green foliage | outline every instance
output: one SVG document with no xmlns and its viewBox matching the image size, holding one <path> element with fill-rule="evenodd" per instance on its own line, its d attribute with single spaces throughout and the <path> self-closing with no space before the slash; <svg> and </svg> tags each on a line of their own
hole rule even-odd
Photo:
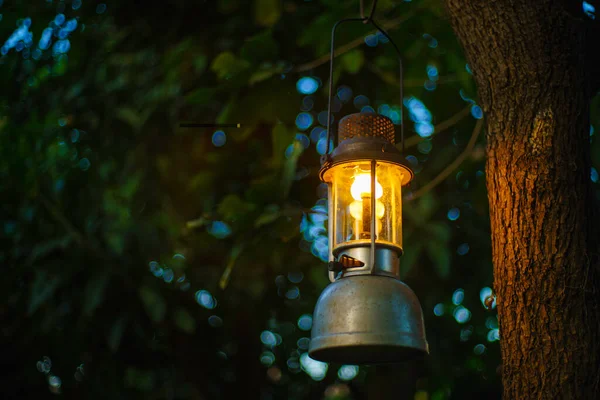
<svg viewBox="0 0 600 400">
<path fill-rule="evenodd" d="M 164 318 L 166 314 L 167 308 L 165 300 L 161 294 L 156 290 L 148 286 L 142 286 L 139 290 L 139 295 L 145 310 L 150 319 L 155 322 L 161 322 Z"/>
<path fill-rule="evenodd" d="M 324 380 L 316 382 L 294 365 L 307 349 L 300 345 L 310 334 L 297 326 L 299 316 L 311 313 L 320 291 L 329 283 L 325 263 L 311 253 L 309 234 L 299 228 L 313 219 L 310 209 L 317 203 L 319 158 L 314 136 L 308 146 L 294 123 L 306 99 L 314 122 L 303 134 L 310 136 L 327 104 L 328 52 L 332 25 L 341 18 L 358 15 L 357 2 L 282 2 L 273 0 L 197 2 L 175 0 L 166 7 L 142 7 L 129 1 L 113 3 L 100 15 L 92 3 L 73 9 L 74 2 L 15 2 L 17 9 L 4 12 L 0 32 L 4 44 L 20 17 L 31 16 L 34 41 L 28 57 L 12 48 L 1 60 L 3 96 L 0 100 L 0 190 L 4 198 L 0 210 L 0 260 L 6 271 L 3 333 L 9 343 L 6 365 L 23 365 L 5 378 L 6 398 L 42 397 L 48 393 L 48 378 L 34 367 L 46 353 L 54 360 L 64 395 L 94 398 L 148 398 L 153 393 L 167 393 L 174 398 L 321 398 L 336 382 L 357 397 L 373 394 L 377 369 L 364 366 L 350 385 L 338 380 L 339 365 L 331 364 Z M 482 158 L 469 158 L 439 186 L 413 201 L 409 198 L 444 169 L 467 143 L 475 121 L 469 116 L 405 151 L 414 158 L 415 180 L 404 191 L 404 254 L 401 260 L 402 276 L 420 297 L 432 349 L 425 372 L 398 367 L 390 382 L 419 374 L 419 395 L 434 399 L 482 397 L 493 399 L 498 388 L 498 343 L 487 341 L 486 319 L 493 315 L 482 308 L 478 291 L 491 284 L 489 232 Z M 435 126 L 466 107 L 459 93 L 475 98 L 475 88 L 459 46 L 435 2 L 379 1 L 377 20 L 383 23 L 404 15 L 412 17 L 388 30 L 403 51 L 407 97 L 419 98 L 433 116 Z M 333 87 L 344 85 L 369 98 L 371 106 L 398 108 L 397 58 L 385 42 L 372 49 L 362 39 L 374 30 L 359 24 L 347 24 L 339 29 L 338 44 L 359 43 L 337 58 Z M 38 59 L 31 57 L 43 29 L 56 17 L 60 6 L 67 19 L 79 18 L 66 55 L 52 56 L 52 46 Z M 241 125 L 223 129 L 227 141 L 219 148 L 211 142 L 216 128 L 178 129 L 181 121 Z M 452 292 L 464 288 L 464 304 L 473 314 L 468 324 L 458 324 L 453 316 Z M 319 90 L 308 97 L 297 92 L 296 82 L 306 75 L 320 80 Z M 440 72 L 434 92 L 424 88 L 428 65 Z M 261 344 L 263 330 L 278 335 L 277 346 Z M 415 127 L 405 106 L 405 135 L 415 137 Z M 88 368 L 82 381 L 75 380 L 71 371 L 83 363 Z M 461 218 L 450 222 L 446 212 L 453 207 L 461 208 Z M 357 111 L 351 99 L 334 118 Z M 480 342 L 487 346 L 485 356 L 473 356 L 473 347 Z M 407 393 L 394 394 L 414 399 L 414 383 L 406 383 Z M 470 243 L 470 251 L 460 256 L 455 249 L 462 243 Z M 431 310 L 442 303 L 446 314 L 437 318 Z M 467 341 L 460 338 L 470 325 L 474 332 Z M 594 161 L 599 161 L 597 143 L 593 141 Z M 267 351 L 276 357 L 271 366 Z"/>
<path fill-rule="evenodd" d="M 211 64 L 211 69 L 221 80 L 230 79 L 234 77 L 238 74 L 246 70 L 250 67 L 250 63 L 242 59 L 237 57 L 232 53 L 227 51 L 220 54 L 215 58 Z"/>
<path fill-rule="evenodd" d="M 351 74 L 355 74 L 360 71 L 364 63 L 364 55 L 362 51 L 355 49 L 341 56 L 341 63 L 346 70 Z"/>
<path fill-rule="evenodd" d="M 255 0 L 255 9 L 254 13 L 255 21 L 258 25 L 267 27 L 272 26 L 280 19 L 281 15 L 281 2 L 276 0 Z"/>
</svg>

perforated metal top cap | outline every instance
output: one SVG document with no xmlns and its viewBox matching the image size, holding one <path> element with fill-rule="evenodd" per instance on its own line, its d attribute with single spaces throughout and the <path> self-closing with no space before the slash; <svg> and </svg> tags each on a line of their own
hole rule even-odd
<svg viewBox="0 0 600 400">
<path fill-rule="evenodd" d="M 354 113 L 343 118 L 339 121 L 338 136 L 338 144 L 347 139 L 362 137 L 376 137 L 384 139 L 395 145 L 395 130 L 393 122 L 385 116 L 373 113 Z"/>
</svg>

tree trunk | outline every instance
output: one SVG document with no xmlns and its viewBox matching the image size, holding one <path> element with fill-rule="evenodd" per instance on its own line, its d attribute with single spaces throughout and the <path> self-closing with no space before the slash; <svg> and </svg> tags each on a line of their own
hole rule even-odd
<svg viewBox="0 0 600 400">
<path fill-rule="evenodd" d="M 598 253 L 598 230 L 590 177 L 589 130 L 590 101 L 598 84 L 587 49 L 592 45 L 587 21 L 575 17 L 557 0 L 446 0 L 446 7 L 453 27 L 464 49 L 477 84 L 481 103 L 487 119 L 488 157 L 486 171 L 491 223 L 495 289 L 500 327 L 504 399 L 597 399 L 600 380 L 600 289 Z"/>
</svg>

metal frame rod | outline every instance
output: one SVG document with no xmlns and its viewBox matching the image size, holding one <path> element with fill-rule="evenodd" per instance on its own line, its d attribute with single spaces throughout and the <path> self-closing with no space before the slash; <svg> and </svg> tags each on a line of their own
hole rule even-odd
<svg viewBox="0 0 600 400">
<path fill-rule="evenodd" d="M 326 139 L 327 141 L 325 155 L 326 157 L 330 151 L 331 133 L 331 113 L 333 93 L 333 69 L 335 54 L 335 34 L 337 27 L 343 23 L 347 22 L 358 21 L 362 21 L 367 18 L 346 18 L 348 19 L 343 19 L 335 23 L 332 29 L 331 39 L 330 54 L 329 85 L 328 83 L 329 91 L 328 101 L 327 124 L 327 134 Z"/>
<path fill-rule="evenodd" d="M 376 160 L 371 160 L 371 220 L 371 240 L 370 263 L 370 273 L 372 274 L 375 268 L 375 251 L 376 233 L 377 235 L 376 226 L 377 217 L 376 206 Z"/>
<path fill-rule="evenodd" d="M 402 155 L 405 151 L 404 134 L 404 128 L 403 105 L 403 65 L 401 56 L 401 52 L 396 44 L 386 31 L 381 27 L 371 18 L 370 23 L 378 30 L 387 38 L 394 48 L 398 56 L 399 68 L 399 76 L 400 98 L 400 119 L 401 137 L 401 141 Z"/>
</svg>

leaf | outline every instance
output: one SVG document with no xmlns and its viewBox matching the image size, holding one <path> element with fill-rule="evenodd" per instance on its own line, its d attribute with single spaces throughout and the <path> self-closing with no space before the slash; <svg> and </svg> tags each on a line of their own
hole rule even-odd
<svg viewBox="0 0 600 400">
<path fill-rule="evenodd" d="M 331 34 L 331 30 L 337 19 L 336 16 L 330 13 L 322 13 L 307 26 L 299 36 L 297 42 L 299 46 L 314 48 L 315 55 L 319 56 L 329 52 L 330 41 L 328 40 Z M 327 41 L 323 39 L 327 37 Z"/>
<path fill-rule="evenodd" d="M 60 249 L 64 249 L 71 243 L 72 237 L 71 235 L 67 235 L 62 237 L 49 240 L 38 244 L 34 246 L 30 253 L 28 259 L 27 257 L 26 265 L 32 265 L 35 261 L 44 257 L 55 250 Z"/>
<path fill-rule="evenodd" d="M 282 176 L 281 186 L 283 198 L 287 198 L 288 195 L 295 177 L 296 172 L 297 162 L 304 149 L 303 145 L 298 141 L 294 141 L 292 145 L 293 146 L 291 154 L 287 159 L 284 165 Z"/>
<path fill-rule="evenodd" d="M 128 107 L 124 107 L 117 110 L 117 117 L 122 120 L 126 122 L 133 128 L 135 132 L 139 132 L 145 123 L 149 116 L 151 112 L 150 108 L 144 112 L 139 112 Z"/>
<path fill-rule="evenodd" d="M 434 196 L 430 193 L 427 193 L 420 198 L 412 202 L 411 207 L 412 205 L 413 211 L 406 214 L 407 218 L 409 219 L 417 225 L 420 226 L 424 225 L 433 215 L 438 208 L 438 203 Z"/>
<path fill-rule="evenodd" d="M 270 223 L 276 220 L 280 216 L 279 207 L 276 205 L 269 205 L 266 209 L 255 221 L 254 226 L 257 228 Z"/>
<path fill-rule="evenodd" d="M 199 74 L 203 72 L 204 72 L 207 62 L 207 58 L 205 55 L 201 54 L 202 55 L 197 55 L 193 60 L 193 64 L 195 73 Z"/>
<path fill-rule="evenodd" d="M 362 51 L 363 50 L 355 49 L 346 53 L 341 56 L 341 63 L 344 69 L 350 73 L 355 74 L 359 72 L 362 67 L 364 63 L 364 55 Z"/>
<path fill-rule="evenodd" d="M 263 62 L 276 60 L 278 51 L 277 43 L 273 38 L 270 30 L 267 30 L 246 40 L 242 46 L 240 52 L 241 57 L 249 62 L 256 64 Z"/>
<path fill-rule="evenodd" d="M 273 155 L 272 159 L 273 165 L 277 167 L 280 166 L 285 158 L 285 151 L 287 147 L 292 141 L 294 137 L 294 132 L 288 129 L 282 124 L 276 124 L 271 132 L 272 145 L 273 151 Z"/>
<path fill-rule="evenodd" d="M 218 206 L 218 212 L 222 215 L 224 219 L 229 221 L 233 221 L 237 219 L 246 215 L 254 210 L 256 206 L 255 204 L 244 202 L 240 197 L 236 195 L 231 194 L 224 197 L 221 201 Z"/>
<path fill-rule="evenodd" d="M 211 65 L 211 70 L 216 73 L 219 79 L 229 79 L 233 77 L 243 71 L 247 69 L 250 65 L 248 61 L 242 59 L 237 57 L 231 52 L 227 51 L 219 54 L 213 61 Z"/>
<path fill-rule="evenodd" d="M 448 247 L 445 243 L 441 243 L 434 240 L 427 242 L 428 255 L 433 262 L 436 269 L 440 277 L 444 278 L 448 277 L 450 271 L 450 267 L 451 255 Z"/>
<path fill-rule="evenodd" d="M 309 270 L 309 279 L 313 286 L 317 288 L 323 288 L 329 284 L 328 272 L 326 266 L 321 263 L 318 267 L 314 267 Z"/>
<path fill-rule="evenodd" d="M 263 280 L 257 279 L 253 279 L 245 285 L 244 288 L 253 298 L 257 299 L 261 298 L 264 294 L 267 288 L 267 286 Z"/>
<path fill-rule="evenodd" d="M 84 292 L 83 305 L 83 314 L 87 316 L 91 316 L 95 310 L 101 303 L 103 301 L 105 290 L 109 281 L 109 274 L 104 271 L 99 274 L 92 276 L 86 285 Z"/>
<path fill-rule="evenodd" d="M 231 13 L 235 11 L 239 8 L 240 4 L 240 0 L 219 0 L 218 3 L 218 9 L 220 13 L 226 14 Z"/>
<path fill-rule="evenodd" d="M 450 240 L 451 236 L 451 231 L 448 225 L 444 223 L 430 223 L 425 226 L 425 231 L 431 235 L 428 235 L 428 240 L 440 242 L 446 244 Z"/>
<path fill-rule="evenodd" d="M 125 247 L 125 238 L 123 233 L 119 231 L 107 231 L 104 236 L 109 248 L 118 255 L 122 255 Z"/>
<path fill-rule="evenodd" d="M 250 77 L 248 82 L 251 87 L 255 84 L 270 78 L 277 73 L 281 72 L 279 71 L 274 69 L 270 69 L 268 70 L 260 70 L 253 73 Z"/>
<path fill-rule="evenodd" d="M 138 369 L 134 367 L 128 367 L 125 372 L 124 384 L 126 388 L 131 388 L 136 389 L 140 391 L 149 392 L 154 388 L 154 383 L 156 379 L 154 371 L 150 370 L 144 370 Z"/>
<path fill-rule="evenodd" d="M 173 315 L 173 319 L 177 327 L 184 332 L 190 334 L 194 333 L 196 329 L 196 321 L 190 313 L 186 310 L 182 308 L 177 308 Z"/>
<path fill-rule="evenodd" d="M 215 94 L 218 91 L 214 88 L 201 87 L 189 93 L 185 98 L 186 102 L 190 104 L 208 104 Z"/>
<path fill-rule="evenodd" d="M 281 15 L 281 0 L 255 0 L 255 8 L 254 13 L 255 21 L 258 25 L 268 27 L 273 25 L 280 19 Z"/>
<path fill-rule="evenodd" d="M 418 206 L 418 210 L 423 217 L 427 219 L 432 215 L 437 208 L 437 202 L 435 198 L 431 193 L 427 193 L 426 195 L 422 196 Z"/>
<path fill-rule="evenodd" d="M 139 290 L 139 295 L 146 312 L 151 319 L 153 321 L 157 323 L 162 321 L 166 313 L 166 304 L 163 298 L 156 290 L 151 288 L 147 286 L 142 286 Z"/>
<path fill-rule="evenodd" d="M 107 341 L 110 349 L 113 353 L 117 352 L 124 332 L 126 327 L 127 320 L 127 316 L 123 316 L 116 320 L 111 329 L 109 333 Z"/>
<path fill-rule="evenodd" d="M 405 251 L 400 260 L 401 276 L 403 277 L 409 274 L 412 269 L 416 264 L 422 252 L 423 248 L 422 244 L 420 242 L 416 242 L 409 247 L 405 245 Z"/>
<path fill-rule="evenodd" d="M 33 314 L 44 302 L 52 297 L 59 286 L 61 282 L 61 277 L 56 275 L 50 276 L 45 270 L 37 270 L 35 276 L 32 288 L 31 298 L 28 310 L 29 315 Z"/>
</svg>

